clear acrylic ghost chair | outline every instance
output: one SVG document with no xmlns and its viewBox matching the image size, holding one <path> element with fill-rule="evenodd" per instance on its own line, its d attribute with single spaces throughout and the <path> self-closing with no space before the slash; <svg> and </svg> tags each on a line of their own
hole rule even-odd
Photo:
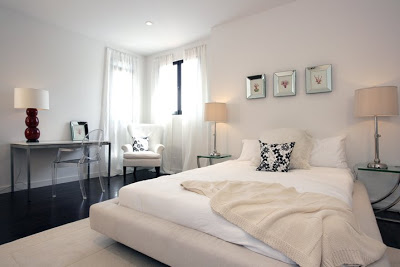
<svg viewBox="0 0 400 267">
<path fill-rule="evenodd" d="M 59 148 L 56 159 L 53 163 L 52 174 L 52 196 L 56 198 L 57 171 L 59 165 L 63 165 L 65 167 L 76 166 L 78 170 L 79 179 L 80 187 L 83 199 L 87 199 L 84 183 L 87 168 L 89 164 L 93 163 L 97 163 L 98 167 L 99 179 L 102 191 L 105 192 L 104 187 L 103 180 L 101 176 L 101 158 L 100 154 L 102 146 L 103 138 L 103 131 L 99 129 L 90 131 L 82 141 L 81 146 L 78 150 L 81 150 L 81 157 L 78 159 L 62 159 L 63 154 L 70 153 L 77 150 L 75 149 L 71 149 Z"/>
</svg>

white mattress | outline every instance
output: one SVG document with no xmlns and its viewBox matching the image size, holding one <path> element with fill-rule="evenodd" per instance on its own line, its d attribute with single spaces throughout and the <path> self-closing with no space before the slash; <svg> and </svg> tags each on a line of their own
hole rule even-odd
<svg viewBox="0 0 400 267">
<path fill-rule="evenodd" d="M 254 238 L 239 228 L 213 212 L 209 204 L 209 198 L 185 190 L 179 185 L 183 180 L 199 180 L 212 181 L 233 180 L 262 181 L 269 183 L 279 183 L 287 187 L 295 187 L 298 192 L 315 192 L 335 197 L 345 202 L 351 207 L 352 203 L 353 177 L 349 169 L 314 167 L 308 170 L 292 170 L 287 173 L 262 172 L 256 171 L 249 161 L 241 161 L 233 160 L 222 163 L 173 175 L 161 177 L 132 184 L 121 188 L 119 195 L 120 205 L 142 212 L 194 229 L 204 232 L 229 242 L 244 246 L 251 250 L 264 255 L 287 263 L 294 264 L 289 258 L 260 241 Z"/>
</svg>

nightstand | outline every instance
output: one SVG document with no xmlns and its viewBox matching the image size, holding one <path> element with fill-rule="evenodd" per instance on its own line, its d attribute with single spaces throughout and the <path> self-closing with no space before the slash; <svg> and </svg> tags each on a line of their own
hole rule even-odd
<svg viewBox="0 0 400 267">
<path fill-rule="evenodd" d="M 386 199 L 393 194 L 394 194 L 399 187 L 400 183 L 400 167 L 394 166 L 390 166 L 389 165 L 387 169 L 379 169 L 369 168 L 368 169 L 367 164 L 357 164 L 355 167 L 356 179 L 358 179 L 358 171 L 363 171 L 379 173 L 394 174 L 398 174 L 397 181 L 392 189 L 386 194 L 378 199 L 374 201 L 371 201 L 372 206 L 373 205 L 382 201 Z M 400 202 L 400 196 L 386 206 L 382 208 L 374 208 L 374 213 L 376 214 L 389 209 L 394 206 L 398 203 Z M 376 219 L 381 219 L 385 220 L 385 218 L 376 217 L 378 218 Z M 395 222 L 400 222 L 400 221 L 395 220 L 397 221 Z"/>
<path fill-rule="evenodd" d="M 202 167 L 200 165 L 200 159 L 203 158 L 208 159 L 209 161 L 209 165 L 212 165 L 213 164 L 212 160 L 216 159 L 220 159 L 229 158 L 232 156 L 228 154 L 222 154 L 218 156 L 206 155 L 198 155 L 197 158 L 197 164 L 198 168 Z"/>
</svg>

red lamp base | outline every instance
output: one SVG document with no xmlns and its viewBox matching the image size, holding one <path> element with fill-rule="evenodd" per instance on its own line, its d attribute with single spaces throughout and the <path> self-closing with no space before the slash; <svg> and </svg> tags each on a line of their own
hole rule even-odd
<svg viewBox="0 0 400 267">
<path fill-rule="evenodd" d="M 38 112 L 37 109 L 33 108 L 28 108 L 26 111 L 27 116 L 25 120 L 25 123 L 28 128 L 26 128 L 25 132 L 25 136 L 27 140 L 27 142 L 39 142 L 40 132 L 40 131 L 37 127 L 39 124 L 39 120 L 37 116 Z"/>
</svg>

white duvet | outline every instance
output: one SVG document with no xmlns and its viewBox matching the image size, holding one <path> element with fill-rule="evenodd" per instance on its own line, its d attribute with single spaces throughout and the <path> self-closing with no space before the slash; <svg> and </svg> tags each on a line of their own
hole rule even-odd
<svg viewBox="0 0 400 267">
<path fill-rule="evenodd" d="M 221 181 L 230 180 L 263 181 L 269 183 L 279 183 L 286 187 L 294 187 L 299 192 L 313 192 L 335 197 L 345 202 L 351 207 L 352 203 L 353 177 L 349 169 L 314 167 L 308 170 L 295 169 L 285 173 L 255 171 L 255 167 L 248 161 L 241 161 L 234 160 L 169 176 L 165 176 L 132 184 L 121 188 L 119 195 L 120 205 L 164 219 L 184 226 L 204 232 L 229 242 L 244 246 L 251 250 L 264 255 L 287 263 L 294 264 L 289 258 L 260 241 L 254 238 L 239 228 L 213 212 L 209 204 L 209 198 L 184 190 L 180 185 L 182 181 L 189 180 Z"/>
</svg>

